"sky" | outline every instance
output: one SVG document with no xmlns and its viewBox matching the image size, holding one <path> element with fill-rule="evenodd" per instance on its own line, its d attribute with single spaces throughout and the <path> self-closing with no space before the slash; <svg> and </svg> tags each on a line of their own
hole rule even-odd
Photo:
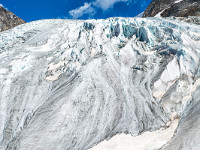
<svg viewBox="0 0 200 150">
<path fill-rule="evenodd" d="M 12 12 L 19 17 L 28 22 L 36 20 L 45 19 L 59 19 L 57 18 L 66 19 L 103 19 L 111 17 L 134 17 L 145 10 L 145 8 L 149 5 L 152 0 L 0 0 L 0 4 L 1 4 L 10 11 Z"/>
</svg>

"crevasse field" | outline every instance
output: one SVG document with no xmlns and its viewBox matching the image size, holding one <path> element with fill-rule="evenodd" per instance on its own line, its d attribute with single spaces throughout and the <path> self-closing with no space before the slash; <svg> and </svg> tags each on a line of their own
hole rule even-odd
<svg viewBox="0 0 200 150">
<path fill-rule="evenodd" d="M 143 134 L 150 134 L 145 138 L 151 138 L 153 134 L 161 130 L 170 136 L 158 144 L 150 144 L 155 148 L 165 150 L 195 150 L 200 149 L 200 88 L 200 26 L 172 19 L 150 18 L 110 18 L 105 20 L 90 20 L 86 21 L 66 20 L 42 20 L 21 25 L 7 31 L 0 33 L 0 149 L 5 150 L 86 150 L 105 140 L 122 133 L 133 137 Z M 175 120 L 177 124 L 170 130 Z M 148 146 L 147 150 L 152 149 Z"/>
</svg>

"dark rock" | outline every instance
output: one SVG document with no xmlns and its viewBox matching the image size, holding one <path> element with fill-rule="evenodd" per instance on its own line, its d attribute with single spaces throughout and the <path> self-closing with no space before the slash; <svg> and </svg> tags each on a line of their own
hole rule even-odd
<svg viewBox="0 0 200 150">
<path fill-rule="evenodd" d="M 148 6 L 143 15 L 143 17 L 153 17 L 160 13 L 160 16 L 164 17 L 168 17 L 172 16 L 179 17 L 198 16 L 200 16 L 200 0 L 183 0 L 178 2 L 177 0 L 153 0 L 149 6 Z"/>
<path fill-rule="evenodd" d="M 25 21 L 18 17 L 16 15 L 9 11 L 4 8 L 5 7 L 0 6 L 0 31 L 4 31 L 14 27 L 21 24 L 25 23 Z"/>
</svg>

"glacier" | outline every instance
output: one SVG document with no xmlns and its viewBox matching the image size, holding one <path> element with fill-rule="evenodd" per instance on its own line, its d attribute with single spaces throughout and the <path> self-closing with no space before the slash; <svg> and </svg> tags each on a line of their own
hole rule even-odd
<svg viewBox="0 0 200 150">
<path fill-rule="evenodd" d="M 200 26 L 192 23 L 187 23 L 177 19 L 167 18 L 110 18 L 103 20 L 65 20 L 57 19 L 36 21 L 24 24 L 0 33 L 0 149 L 15 150 L 85 150 L 91 148 L 102 141 L 107 140 L 118 134 L 129 134 L 134 137 L 150 131 L 154 132 L 162 128 L 168 128 L 174 117 L 180 119 L 179 124 L 172 139 L 163 145 L 161 149 L 172 150 L 181 149 L 195 150 L 200 148 L 199 139 L 200 132 L 199 99 L 200 91 L 199 87 L 200 83 Z"/>
</svg>

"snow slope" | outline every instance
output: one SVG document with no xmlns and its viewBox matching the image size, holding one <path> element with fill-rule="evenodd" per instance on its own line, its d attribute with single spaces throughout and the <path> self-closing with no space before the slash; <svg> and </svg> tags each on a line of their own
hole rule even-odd
<svg viewBox="0 0 200 150">
<path fill-rule="evenodd" d="M 42 149 L 55 150 L 84 150 L 90 148 L 96 144 L 117 134 L 122 133 L 129 134 L 136 136 L 147 131 L 155 131 L 167 125 L 174 113 L 181 117 L 187 112 L 193 102 L 192 97 L 199 85 L 199 80 L 200 27 L 197 25 L 186 23 L 176 20 L 171 20 L 159 18 L 111 18 L 104 20 L 90 20 L 86 21 L 72 20 L 42 20 L 21 25 L 7 31 L 0 33 L 0 149 L 13 150 L 25 150 L 29 149 L 34 150 Z M 195 141 L 199 137 L 192 134 L 188 134 Z M 184 138 L 176 142 L 183 142 Z M 177 131 L 182 130 L 180 125 Z"/>
</svg>

